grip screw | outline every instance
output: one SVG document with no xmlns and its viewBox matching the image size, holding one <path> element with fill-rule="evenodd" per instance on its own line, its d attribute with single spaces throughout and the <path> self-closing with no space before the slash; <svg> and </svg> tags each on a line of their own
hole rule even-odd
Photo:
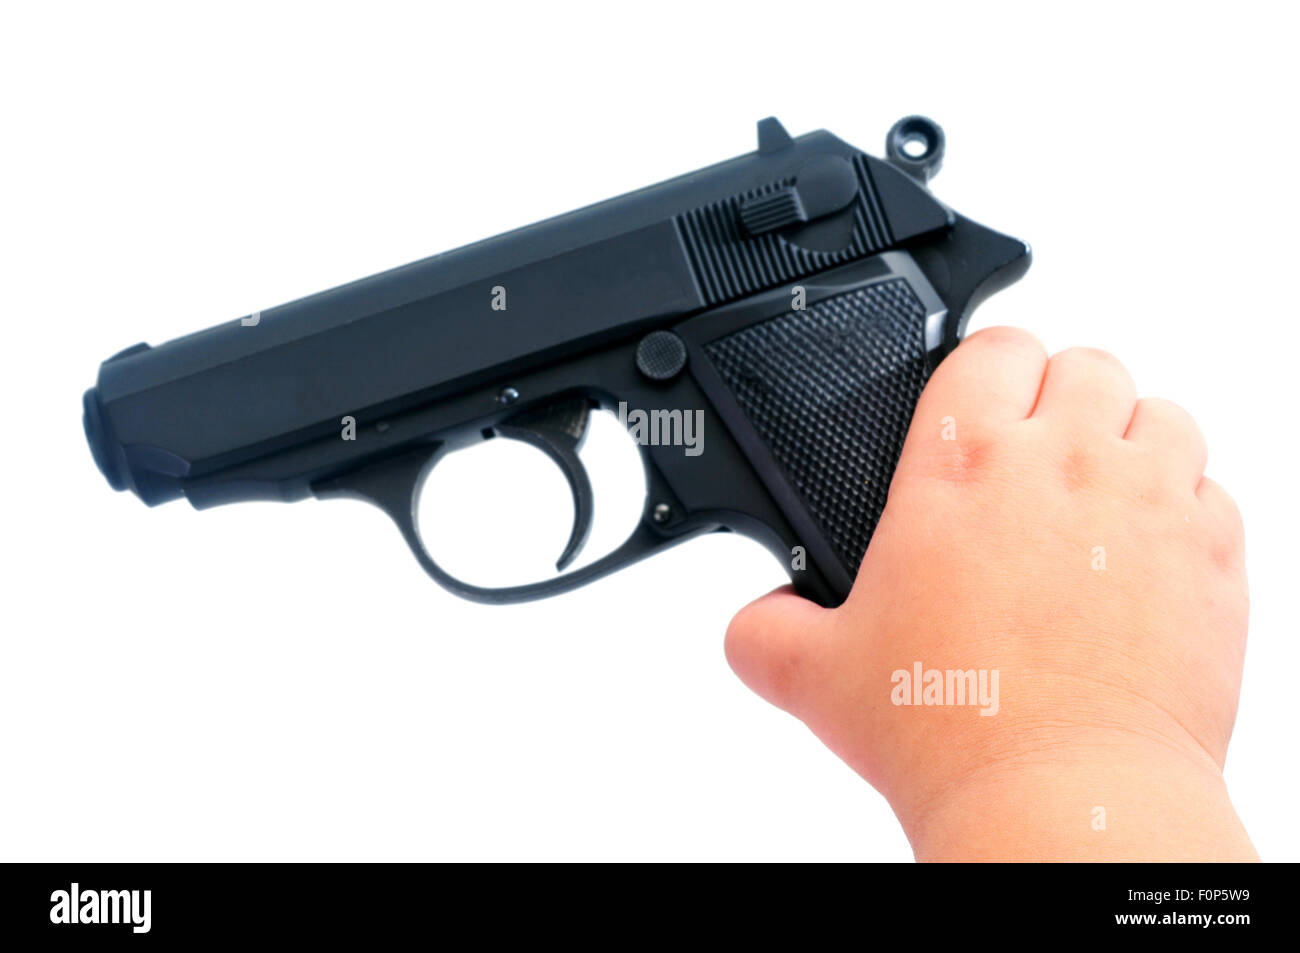
<svg viewBox="0 0 1300 953">
<path fill-rule="evenodd" d="M 672 515 L 672 509 L 670 505 L 666 503 L 661 502 L 656 504 L 652 511 L 652 517 L 655 522 L 661 524 L 668 522 Z"/>
<path fill-rule="evenodd" d="M 497 401 L 504 405 L 512 404 L 519 399 L 520 395 L 517 389 L 513 387 L 505 387 L 499 393 L 497 397 Z"/>
</svg>

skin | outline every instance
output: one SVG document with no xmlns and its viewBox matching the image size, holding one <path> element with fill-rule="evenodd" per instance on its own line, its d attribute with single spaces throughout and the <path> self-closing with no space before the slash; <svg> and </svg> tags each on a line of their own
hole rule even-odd
<svg viewBox="0 0 1300 953">
<path fill-rule="evenodd" d="M 1258 860 L 1229 800 L 1222 773 L 1238 701 L 1249 611 L 1242 526 L 1236 505 L 1222 488 L 1203 476 L 1207 446 L 1193 418 L 1169 401 L 1137 397 L 1133 380 L 1117 359 L 1102 351 L 1075 347 L 1049 358 L 1035 337 L 1013 328 L 991 328 L 972 335 L 938 368 L 919 402 L 885 509 L 848 601 L 836 610 L 823 609 L 783 587 L 737 613 L 726 634 L 726 656 L 737 675 L 761 696 L 795 716 L 890 801 L 919 860 Z M 998 712 L 982 716 L 977 705 L 895 705 L 893 673 L 920 661 L 927 670 L 998 670 Z"/>
</svg>

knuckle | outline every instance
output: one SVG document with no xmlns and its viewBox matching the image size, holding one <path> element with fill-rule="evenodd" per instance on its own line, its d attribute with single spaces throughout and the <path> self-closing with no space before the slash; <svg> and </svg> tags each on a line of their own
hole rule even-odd
<svg viewBox="0 0 1300 953">
<path fill-rule="evenodd" d="M 1180 405 L 1164 398 L 1148 397 L 1139 400 L 1132 419 L 1137 422 L 1141 433 L 1153 437 L 1159 446 L 1172 441 L 1203 458 L 1208 455 L 1208 446 L 1204 433 L 1191 413 Z"/>
<path fill-rule="evenodd" d="M 1156 396 L 1148 396 L 1140 399 L 1138 403 L 1141 409 L 1166 416 L 1182 416 L 1190 419 L 1190 414 L 1182 406 L 1167 398 Z"/>
<path fill-rule="evenodd" d="M 1244 539 L 1244 521 L 1239 506 L 1231 495 L 1219 486 L 1220 512 L 1222 516 L 1224 529 L 1235 539 Z"/>
<path fill-rule="evenodd" d="M 1090 489 L 1097 485 L 1104 470 L 1095 452 L 1085 445 L 1077 444 L 1066 451 L 1060 464 L 1062 476 L 1065 486 L 1070 492 L 1078 492 Z"/>
<path fill-rule="evenodd" d="M 986 477 L 994 461 L 996 451 L 994 441 L 986 435 L 969 432 L 975 428 L 967 427 L 955 440 L 934 439 L 927 446 L 910 455 L 899 464 L 905 478 L 916 475 L 932 479 L 942 483 L 965 485 L 979 482 Z"/>
<path fill-rule="evenodd" d="M 1148 414 L 1169 424 L 1192 433 L 1200 434 L 1199 426 L 1190 412 L 1174 401 L 1160 397 L 1145 397 L 1139 400 L 1138 410 L 1144 414 Z"/>
<path fill-rule="evenodd" d="M 1081 346 L 1077 346 L 1060 351 L 1051 360 L 1063 366 L 1093 369 L 1104 368 L 1112 372 L 1116 372 L 1127 375 L 1128 371 L 1120 360 L 1113 354 L 1103 349 Z"/>
<path fill-rule="evenodd" d="M 1010 326 L 993 326 L 976 331 L 965 338 L 965 344 L 975 343 L 980 346 L 996 347 L 1028 351 L 1046 355 L 1045 347 L 1035 335 L 1023 329 Z"/>
<path fill-rule="evenodd" d="M 1206 540 L 1215 563 L 1224 568 L 1231 568 L 1244 561 L 1245 538 L 1244 522 L 1239 506 L 1229 493 L 1220 484 L 1204 477 L 1196 493 L 1210 514 L 1209 534 Z"/>
</svg>

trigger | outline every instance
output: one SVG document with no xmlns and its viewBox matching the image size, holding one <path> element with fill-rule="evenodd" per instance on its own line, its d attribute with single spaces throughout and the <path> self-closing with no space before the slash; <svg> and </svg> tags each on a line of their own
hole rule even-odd
<svg viewBox="0 0 1300 953">
<path fill-rule="evenodd" d="M 557 464 L 569 484 L 574 504 L 574 522 L 569 539 L 556 565 L 558 571 L 563 571 L 580 553 L 588 538 L 592 527 L 594 504 L 590 480 L 577 454 L 586 436 L 590 407 L 585 397 L 573 397 L 547 404 L 538 409 L 524 412 L 495 427 L 494 432 L 502 437 L 523 441 L 543 451 Z"/>
</svg>

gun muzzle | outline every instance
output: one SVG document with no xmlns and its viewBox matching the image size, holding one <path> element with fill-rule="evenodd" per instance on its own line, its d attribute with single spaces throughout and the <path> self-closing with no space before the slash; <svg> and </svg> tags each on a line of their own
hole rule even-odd
<svg viewBox="0 0 1300 953">
<path fill-rule="evenodd" d="M 128 472 L 121 447 L 109 434 L 97 388 L 92 387 L 85 392 L 83 399 L 83 424 L 86 436 L 94 461 L 113 489 L 121 491 L 126 489 Z"/>
<path fill-rule="evenodd" d="M 169 467 L 165 455 L 146 446 L 127 447 L 114 425 L 114 414 L 108 410 L 113 398 L 110 392 L 106 401 L 104 368 L 111 368 L 119 359 L 153 350 L 144 344 L 138 344 L 115 355 L 103 364 L 97 385 L 86 391 L 83 397 L 83 427 L 94 461 L 112 488 L 117 491 L 131 490 L 150 506 L 180 497 L 183 493 L 173 467 Z"/>
</svg>

